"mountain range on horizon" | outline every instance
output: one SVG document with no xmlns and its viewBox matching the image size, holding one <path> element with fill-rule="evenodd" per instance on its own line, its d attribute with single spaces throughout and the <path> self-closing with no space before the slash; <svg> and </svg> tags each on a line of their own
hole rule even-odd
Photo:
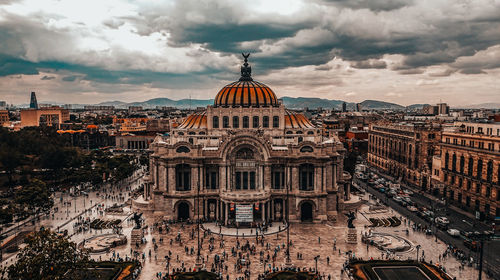
<svg viewBox="0 0 500 280">
<path fill-rule="evenodd" d="M 141 106 L 147 109 L 159 107 L 174 107 L 182 109 L 201 107 L 205 107 L 213 104 L 214 99 L 185 99 L 175 100 L 168 98 L 154 98 L 144 101 L 131 102 L 115 101 L 107 101 L 94 104 L 72 104 L 74 108 L 82 108 L 87 105 L 116 106 L 114 108 L 125 109 L 131 106 Z M 290 109 L 301 109 L 308 108 L 313 109 L 320 108 L 333 108 L 339 110 L 342 108 L 342 104 L 345 102 L 348 110 L 354 110 L 357 103 L 353 102 L 347 102 L 342 100 L 329 99 L 306 97 L 285 97 L 280 98 L 286 107 Z M 412 104 L 408 106 L 404 106 L 399 104 L 377 100 L 365 100 L 360 102 L 362 109 L 373 110 L 417 110 L 428 104 Z M 500 109 L 500 103 L 484 103 L 480 104 L 473 104 L 465 106 L 455 106 L 451 108 L 474 109 Z M 46 102 L 39 102 L 44 103 L 59 105 L 65 104 L 58 102 Z M 20 107 L 28 107 L 30 104 L 21 104 Z"/>
<path fill-rule="evenodd" d="M 175 107 L 183 109 L 188 108 L 205 107 L 213 104 L 214 99 L 185 99 L 175 100 L 168 98 L 155 98 L 140 102 L 132 102 L 128 103 L 120 101 L 112 101 L 102 102 L 96 105 L 103 105 L 114 106 L 118 108 L 128 108 L 128 106 L 142 106 L 145 108 L 154 108 L 157 106 Z M 344 102 L 345 102 L 348 110 L 354 110 L 357 103 L 353 102 L 348 102 L 341 100 L 306 97 L 290 97 L 287 96 L 280 98 L 288 109 L 301 109 L 308 108 L 313 109 L 321 107 L 322 108 L 330 108 L 341 109 Z M 375 110 L 387 109 L 398 110 L 405 110 L 403 109 L 415 110 L 420 109 L 429 104 L 412 104 L 408 106 L 404 106 L 399 104 L 384 101 L 374 100 L 365 100 L 360 102 L 362 109 Z M 500 109 L 500 103 L 484 103 L 480 104 L 474 104 L 466 106 L 456 106 L 452 108 L 475 109 Z"/>
</svg>

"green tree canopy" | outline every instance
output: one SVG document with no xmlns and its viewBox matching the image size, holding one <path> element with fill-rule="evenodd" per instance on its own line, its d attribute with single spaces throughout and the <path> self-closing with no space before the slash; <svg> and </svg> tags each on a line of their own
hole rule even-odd
<svg viewBox="0 0 500 280">
<path fill-rule="evenodd" d="M 19 252 L 17 262 L 7 268 L 8 279 L 13 280 L 64 280 L 73 278 L 71 271 L 85 269 L 90 264 L 90 260 L 88 254 L 77 249 L 77 245 L 64 237 L 60 236 L 53 232 L 47 229 L 42 229 L 27 237 L 27 246 Z"/>
</svg>

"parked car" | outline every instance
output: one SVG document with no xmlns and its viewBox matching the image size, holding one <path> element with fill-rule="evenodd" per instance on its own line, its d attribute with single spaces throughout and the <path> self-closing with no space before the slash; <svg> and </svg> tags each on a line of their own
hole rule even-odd
<svg viewBox="0 0 500 280">
<path fill-rule="evenodd" d="M 460 231 L 456 229 L 448 229 L 447 232 L 450 236 L 455 237 L 459 237 L 460 235 Z"/>
<path fill-rule="evenodd" d="M 447 217 L 437 217 L 436 219 L 435 217 L 435 222 L 439 224 L 446 225 L 448 225 L 450 222 Z"/>
<path fill-rule="evenodd" d="M 419 209 L 414 206 L 410 205 L 406 208 L 410 211 L 413 212 L 417 212 L 418 210 Z"/>
<path fill-rule="evenodd" d="M 470 239 L 464 239 L 464 241 L 463 242 L 466 247 L 473 251 L 477 251 L 478 249 L 478 247 L 477 242 Z"/>
</svg>

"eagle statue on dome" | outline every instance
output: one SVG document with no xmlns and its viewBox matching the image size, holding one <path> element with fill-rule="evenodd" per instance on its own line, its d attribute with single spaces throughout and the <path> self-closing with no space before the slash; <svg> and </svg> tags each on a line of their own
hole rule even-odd
<svg viewBox="0 0 500 280">
<path fill-rule="evenodd" d="M 244 63 L 242 67 L 241 65 L 241 79 L 240 77 L 239 81 L 252 81 L 254 80 L 251 78 L 251 66 L 249 66 L 248 62 L 248 58 L 250 55 L 250 53 L 244 54 L 243 52 L 242 55 L 244 58 Z"/>
</svg>

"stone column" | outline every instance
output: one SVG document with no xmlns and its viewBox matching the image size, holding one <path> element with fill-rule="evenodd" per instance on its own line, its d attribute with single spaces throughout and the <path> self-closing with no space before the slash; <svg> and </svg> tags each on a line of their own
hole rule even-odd
<svg viewBox="0 0 500 280">
<path fill-rule="evenodd" d="M 265 215 L 266 211 L 265 213 L 266 209 L 265 204 L 267 202 L 263 202 L 262 204 L 261 202 L 261 218 L 264 223 L 265 219 Z"/>
<path fill-rule="evenodd" d="M 274 208 L 274 199 L 271 199 L 270 202 L 270 206 L 269 213 L 270 213 L 269 217 L 272 222 L 274 219 L 274 214 L 275 216 L 274 210 L 275 206 Z"/>
<path fill-rule="evenodd" d="M 290 192 L 293 190 L 298 190 L 299 188 L 299 170 L 298 166 L 292 166 L 292 170 L 291 179 L 292 177 L 290 188 Z"/>
<path fill-rule="evenodd" d="M 171 193 L 176 189 L 176 181 L 175 166 L 172 166 L 168 165 L 167 167 L 168 169 L 168 173 L 167 171 L 168 177 L 168 181 L 167 179 L 168 187 L 168 192 Z"/>
</svg>

